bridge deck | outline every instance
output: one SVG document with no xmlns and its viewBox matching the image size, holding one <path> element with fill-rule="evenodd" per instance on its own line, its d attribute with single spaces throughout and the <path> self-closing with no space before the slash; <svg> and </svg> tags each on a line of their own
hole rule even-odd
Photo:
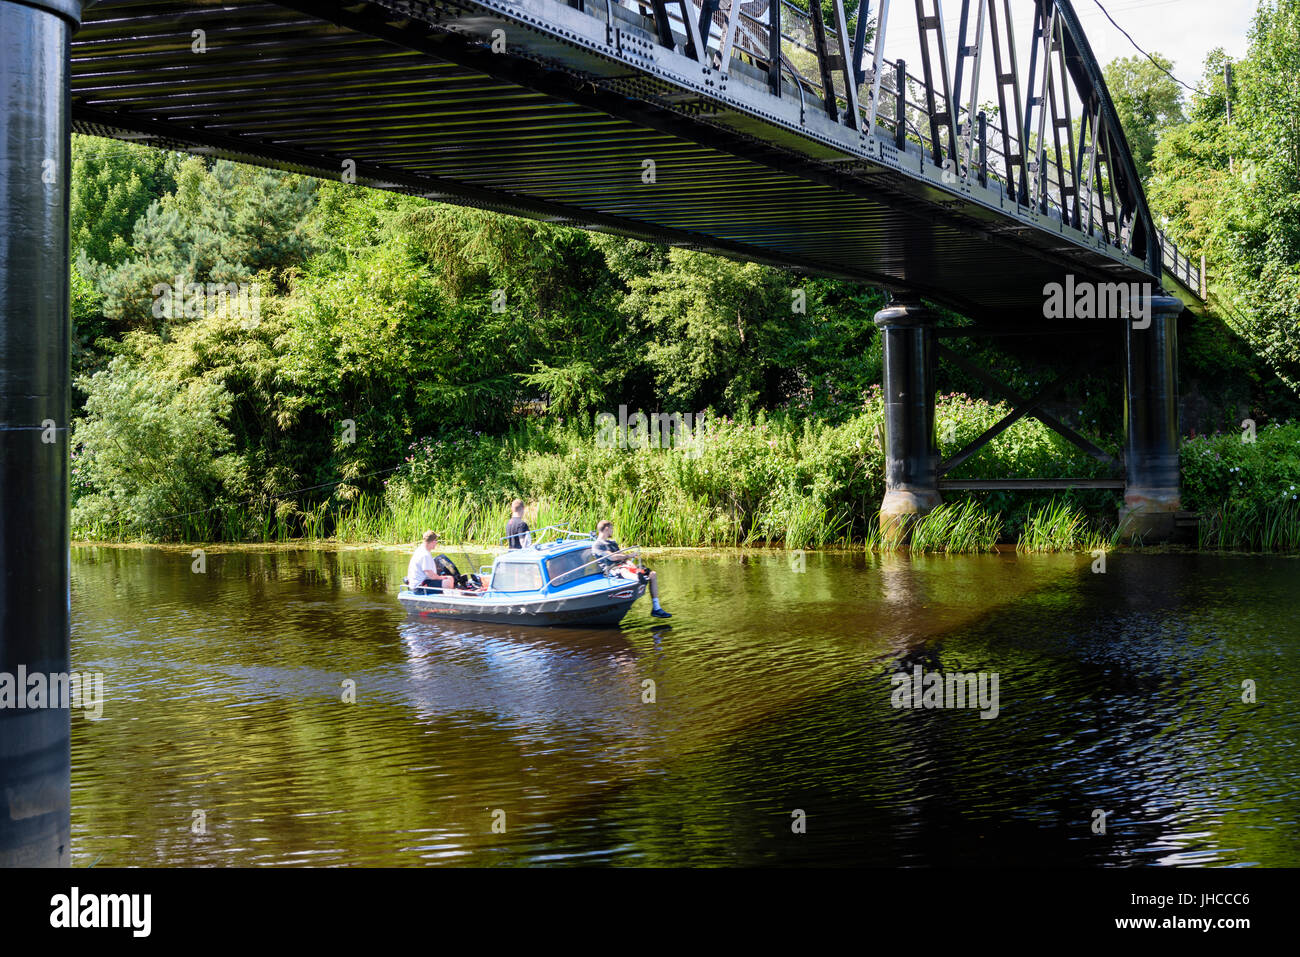
<svg viewBox="0 0 1300 957">
<path fill-rule="evenodd" d="M 916 144 L 900 152 L 887 135 L 869 135 L 832 121 L 792 90 L 777 98 L 737 66 L 727 75 L 651 42 L 635 12 L 616 7 L 612 26 L 602 6 L 580 11 L 554 0 L 491 0 L 453 5 L 421 2 L 341 3 L 294 0 L 289 5 L 233 0 L 107 0 L 89 9 L 72 46 L 72 114 L 76 129 L 338 178 L 351 160 L 360 183 L 667 242 L 918 293 L 984 321 L 1041 317 L 1044 285 L 1067 275 L 1104 282 L 1151 282 L 1144 261 L 1015 202 L 994 182 L 949 184 Z M 1199 301 L 1184 279 L 1166 273 L 1161 281 L 1191 305 Z M 494 29 L 504 29 L 509 52 L 495 54 L 486 40 Z M 203 30 L 206 52 L 194 52 L 194 30 Z M 645 160 L 654 160 L 654 183 L 644 182 Z"/>
</svg>

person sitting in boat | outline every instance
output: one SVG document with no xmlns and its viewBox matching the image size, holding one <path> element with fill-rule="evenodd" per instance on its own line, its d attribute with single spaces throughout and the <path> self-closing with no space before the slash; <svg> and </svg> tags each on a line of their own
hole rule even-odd
<svg viewBox="0 0 1300 957">
<path fill-rule="evenodd" d="M 669 618 L 673 616 L 662 608 L 658 597 L 657 574 L 653 571 L 634 565 L 629 556 L 621 552 L 618 543 L 612 538 L 613 532 L 612 521 L 602 519 L 597 526 L 597 537 L 591 548 L 592 554 L 602 571 L 609 575 L 648 582 L 652 603 L 652 616 L 660 618 Z"/>
<path fill-rule="evenodd" d="M 438 545 L 438 536 L 436 532 L 429 530 L 424 532 L 421 544 L 417 547 L 408 564 L 407 583 L 412 590 L 430 587 L 441 587 L 440 579 L 441 573 L 434 552 Z"/>
<path fill-rule="evenodd" d="M 525 502 L 517 497 L 511 504 L 511 516 L 506 525 L 507 539 L 507 549 L 529 548 L 532 544 L 529 526 L 524 520 Z"/>
</svg>

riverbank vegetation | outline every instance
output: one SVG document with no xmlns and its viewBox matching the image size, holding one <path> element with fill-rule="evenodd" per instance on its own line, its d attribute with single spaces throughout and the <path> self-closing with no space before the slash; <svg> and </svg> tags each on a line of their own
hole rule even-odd
<svg viewBox="0 0 1300 957">
<path fill-rule="evenodd" d="M 528 498 L 534 526 L 612 518 L 623 541 L 650 546 L 889 547 L 874 518 L 883 494 L 881 354 L 872 317 L 887 301 L 880 290 L 640 242 L 89 137 L 75 138 L 72 194 L 74 361 L 73 533 L 82 539 L 163 541 L 411 541 L 431 527 L 455 542 L 495 543 L 512 497 Z M 1202 515 L 1202 548 L 1300 549 L 1296 499 L 1284 496 L 1300 483 L 1300 311 L 1300 147 L 1289 57 L 1300 47 L 1300 3 L 1262 3 L 1250 54 L 1225 90 L 1221 58 L 1210 57 L 1200 95 L 1185 102 L 1163 73 L 1118 61 L 1109 71 L 1125 123 L 1154 133 L 1138 142 L 1153 207 L 1193 257 L 1204 251 L 1222 320 L 1184 317 L 1179 329 L 1185 507 Z M 984 550 L 1002 542 L 1029 551 L 1091 549 L 1113 543 L 1119 498 L 1109 491 L 956 493 L 914 529 L 911 547 L 928 551 Z M 1114 474 L 1034 419 L 1018 421 L 947 478 L 1102 478 Z M 1011 411 L 980 380 L 943 361 L 935 434 L 944 457 L 960 450 Z M 1116 369 L 1097 368 L 1046 409 L 1114 456 L 1122 451 L 1123 398 Z M 949 339 L 951 349 L 1029 395 L 1061 373 L 1059 352 L 1006 349 L 979 339 Z M 656 449 L 636 413 L 678 415 L 687 427 Z"/>
<path fill-rule="evenodd" d="M 1300 422 L 1283 426 L 1274 424 L 1259 431 L 1251 442 L 1244 442 L 1241 435 L 1191 438 L 1182 445 L 1183 503 L 1201 514 L 1197 543 L 1204 548 L 1243 550 L 1300 550 Z"/>
</svg>

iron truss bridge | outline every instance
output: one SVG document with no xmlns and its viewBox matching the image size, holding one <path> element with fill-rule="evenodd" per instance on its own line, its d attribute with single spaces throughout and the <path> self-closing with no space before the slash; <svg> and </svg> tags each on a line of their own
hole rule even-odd
<svg viewBox="0 0 1300 957">
<path fill-rule="evenodd" d="M 833 0 L 833 17 L 777 0 L 346 0 L 103 0 L 88 9 L 71 45 L 71 114 L 75 129 L 379 187 L 875 284 L 943 303 L 980 322 L 1041 317 L 1048 282 L 1156 283 L 1196 310 L 1202 308 L 1204 275 L 1157 231 L 1099 67 L 1069 0 L 964 0 L 945 11 L 940 0 Z M 911 65 L 890 50 L 913 53 Z"/>
</svg>

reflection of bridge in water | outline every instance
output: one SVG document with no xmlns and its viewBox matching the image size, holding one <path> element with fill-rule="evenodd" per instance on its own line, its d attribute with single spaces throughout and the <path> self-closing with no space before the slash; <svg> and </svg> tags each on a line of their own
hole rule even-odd
<svg viewBox="0 0 1300 957">
<path fill-rule="evenodd" d="M 881 312 L 888 404 L 886 517 L 927 510 L 938 502 L 944 475 L 1021 415 L 1034 415 L 1110 467 L 1113 477 L 1064 483 L 1123 489 L 1135 528 L 1168 535 L 1178 508 L 1176 317 L 1185 307 L 1201 308 L 1202 277 L 1158 234 L 1097 63 L 1069 0 L 963 0 L 957 36 L 947 37 L 941 0 L 899 3 L 833 0 L 833 17 L 768 0 L 493 0 L 264 3 L 250 0 L 0 0 L 0 83 L 0 286 L 3 290 L 0 414 L 5 500 L 0 530 L 5 590 L 3 657 L 67 668 L 67 445 L 40 441 L 50 422 L 65 439 L 68 416 L 67 172 L 71 129 L 355 182 L 881 285 L 896 293 L 896 305 Z M 1013 345 L 1052 333 L 1069 334 L 1076 369 L 1035 396 L 1021 396 L 973 369 L 1017 407 L 1004 422 L 945 463 L 938 460 L 934 432 L 935 365 L 946 335 L 996 335 Z M 1042 409 L 1090 361 L 1119 364 L 1123 356 L 1127 441 L 1122 463 Z M 5 739 L 21 743 L 0 765 L 3 782 L 66 796 L 67 763 L 48 773 L 35 757 L 51 749 L 66 755 L 66 715 L 47 713 L 5 718 Z M 1071 281 L 1088 286 L 1153 283 L 1136 301 L 1149 323 L 1045 321 L 1044 289 Z M 0 862 L 28 852 L 43 860 L 66 859 L 66 800 L 59 809 L 0 824 Z M 966 314 L 974 326 L 941 330 L 920 297 Z M 914 39 L 922 55 L 916 75 L 889 54 L 899 37 Z"/>
</svg>

